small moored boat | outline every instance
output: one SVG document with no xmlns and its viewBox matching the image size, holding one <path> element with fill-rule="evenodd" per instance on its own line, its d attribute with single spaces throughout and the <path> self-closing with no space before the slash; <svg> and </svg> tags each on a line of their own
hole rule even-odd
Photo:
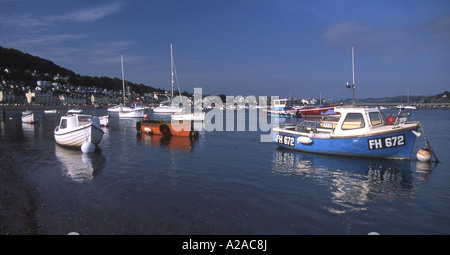
<svg viewBox="0 0 450 255">
<path fill-rule="evenodd" d="M 119 113 L 121 109 L 123 106 L 121 103 L 120 105 L 116 105 L 111 107 L 107 109 L 108 112 Z"/>
<path fill-rule="evenodd" d="M 342 106 L 342 104 L 337 104 L 333 105 L 323 105 L 307 107 L 299 108 L 295 108 L 295 115 L 299 117 L 321 117 L 322 113 L 326 112 L 335 108 L 335 107 Z"/>
<path fill-rule="evenodd" d="M 83 110 L 78 108 L 73 108 L 75 109 L 69 109 L 67 113 L 68 114 L 80 114 L 84 111 Z"/>
<path fill-rule="evenodd" d="M 101 116 L 98 116 L 100 124 L 103 127 L 109 127 L 109 115 L 105 115 Z"/>
<path fill-rule="evenodd" d="M 139 102 L 135 102 L 130 106 L 123 106 L 120 108 L 119 115 L 120 118 L 143 118 L 147 107 L 145 107 Z"/>
<path fill-rule="evenodd" d="M 38 118 L 34 115 L 34 111 L 28 110 L 23 112 L 22 111 L 22 116 L 21 118 L 23 123 L 29 123 L 31 124 L 36 123 L 38 122 Z"/>
<path fill-rule="evenodd" d="M 145 133 L 151 135 L 162 135 L 170 137 L 171 136 L 177 136 L 194 137 L 198 136 L 198 131 L 194 130 L 194 125 L 193 121 L 174 121 L 168 122 L 161 120 L 144 120 L 146 119 L 136 122 L 136 129 L 138 132 Z"/>
<path fill-rule="evenodd" d="M 174 95 L 174 83 L 176 79 L 176 81 L 178 85 L 179 94 L 181 97 L 181 93 L 179 87 L 177 75 L 175 68 L 174 61 L 172 45 L 172 43 L 170 44 L 171 56 L 171 82 L 172 86 L 171 93 L 171 98 L 172 99 L 161 102 L 159 106 L 154 108 L 153 111 L 155 113 L 164 113 L 162 114 L 169 113 L 171 114 L 176 113 L 182 113 L 184 110 L 184 108 L 174 102 L 173 103 Z"/>
<path fill-rule="evenodd" d="M 364 157 L 386 158 L 395 159 L 410 159 L 411 154 L 416 136 L 421 136 L 417 131 L 420 125 L 420 121 L 410 121 L 409 113 L 401 112 L 393 125 L 387 125 L 384 114 L 377 108 L 336 107 L 334 110 L 333 118 L 328 120 L 305 120 L 295 125 L 288 125 L 273 129 L 273 139 L 276 144 L 283 147 L 301 151 L 325 154 Z"/>
<path fill-rule="evenodd" d="M 291 99 L 275 99 L 273 102 L 273 106 L 269 109 L 264 109 L 263 112 L 267 114 L 269 116 L 284 117 L 288 117 L 288 118 L 296 116 L 295 115 L 295 111 L 293 107 L 292 106 L 293 103 Z"/>
<path fill-rule="evenodd" d="M 184 108 L 172 105 L 172 101 L 168 100 L 161 102 L 159 106 L 153 109 L 153 112 L 156 113 L 182 113 L 184 110 Z"/>
<path fill-rule="evenodd" d="M 185 113 L 176 114 L 172 114 L 171 117 L 172 120 L 204 120 L 206 113 L 202 111 L 201 112 Z"/>
<path fill-rule="evenodd" d="M 99 118 L 95 116 L 90 115 L 78 114 L 73 115 L 61 116 L 60 124 L 55 128 L 54 133 L 54 137 L 57 144 L 65 146 L 76 147 L 80 147 L 86 142 L 90 142 L 97 146 L 101 142 L 104 132 L 101 128 Z"/>
</svg>

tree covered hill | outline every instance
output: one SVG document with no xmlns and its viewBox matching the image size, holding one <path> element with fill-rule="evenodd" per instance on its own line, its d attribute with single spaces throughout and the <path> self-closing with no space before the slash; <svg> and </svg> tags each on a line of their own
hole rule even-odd
<svg viewBox="0 0 450 255">
<path fill-rule="evenodd" d="M 36 86 L 36 82 L 40 80 L 46 80 L 53 81 L 65 84 L 91 86 L 99 88 L 115 90 L 122 90 L 122 80 L 118 78 L 84 76 L 62 67 L 48 60 L 14 49 L 8 49 L 0 46 L 0 79 L 5 81 L 14 82 L 24 82 L 29 86 Z M 155 88 L 147 85 L 134 83 L 127 81 L 127 85 L 137 94 L 143 94 L 153 92 L 164 92 L 164 90 Z M 61 77 L 56 81 L 54 77 Z"/>
</svg>

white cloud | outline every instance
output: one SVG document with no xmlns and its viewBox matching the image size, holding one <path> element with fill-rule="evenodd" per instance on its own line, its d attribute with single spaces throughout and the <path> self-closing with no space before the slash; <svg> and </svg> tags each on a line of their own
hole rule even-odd
<svg viewBox="0 0 450 255">
<path fill-rule="evenodd" d="M 77 11 L 70 12 L 65 14 L 52 16 L 48 16 L 46 19 L 49 21 L 62 21 L 85 22 L 93 22 L 114 14 L 120 12 L 123 6 L 122 2 L 115 2 L 104 6 L 102 6 L 88 9 Z"/>
<path fill-rule="evenodd" d="M 64 22 L 94 22 L 104 18 L 115 14 L 120 12 L 124 5 L 122 2 L 114 2 L 103 6 L 96 7 L 83 9 L 83 10 L 67 12 L 67 13 L 55 15 L 36 15 L 26 14 L 10 15 L 0 14 L 0 26 L 9 27 L 17 27 L 33 29 L 33 28 L 38 27 L 59 25 Z"/>
</svg>

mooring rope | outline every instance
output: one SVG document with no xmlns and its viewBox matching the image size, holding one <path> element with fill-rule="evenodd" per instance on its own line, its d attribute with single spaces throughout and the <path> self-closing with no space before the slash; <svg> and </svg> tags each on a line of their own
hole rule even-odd
<svg viewBox="0 0 450 255">
<path fill-rule="evenodd" d="M 429 149 L 432 153 L 433 157 L 434 156 L 436 160 L 436 162 L 440 162 L 439 161 L 435 153 L 434 152 L 433 148 L 432 148 L 430 143 L 428 139 L 427 138 L 426 134 L 423 127 L 421 123 L 419 124 L 423 134 L 424 134 L 425 143 L 425 148 Z"/>
</svg>

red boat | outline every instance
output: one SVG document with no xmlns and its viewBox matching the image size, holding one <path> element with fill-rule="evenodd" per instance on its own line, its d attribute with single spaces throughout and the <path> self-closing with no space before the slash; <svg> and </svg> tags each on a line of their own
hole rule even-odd
<svg viewBox="0 0 450 255">
<path fill-rule="evenodd" d="M 194 131 L 193 122 L 184 120 L 178 121 L 168 122 L 160 120 L 141 120 L 136 123 L 136 131 L 152 135 L 163 135 L 167 137 L 174 136 L 194 137 L 198 136 L 198 131 Z"/>
<path fill-rule="evenodd" d="M 332 111 L 335 107 L 342 106 L 342 104 L 335 104 L 333 105 L 326 105 L 310 107 L 303 108 L 299 108 L 295 109 L 295 115 L 299 117 L 321 117 L 323 113 L 331 109 Z"/>
</svg>

